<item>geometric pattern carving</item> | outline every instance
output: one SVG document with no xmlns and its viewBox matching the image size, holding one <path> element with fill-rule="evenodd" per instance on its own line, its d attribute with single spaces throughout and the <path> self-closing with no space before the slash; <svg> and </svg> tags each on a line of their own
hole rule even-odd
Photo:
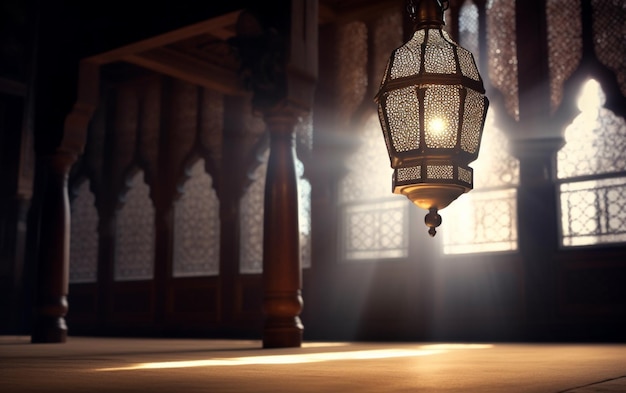
<svg viewBox="0 0 626 393">
<path fill-rule="evenodd" d="M 265 184 L 269 154 L 269 149 L 266 149 L 261 158 L 261 162 L 251 175 L 252 182 L 247 189 L 240 202 L 240 255 L 239 274 L 261 274 L 263 270 L 263 244 Z M 309 182 L 303 177 L 304 169 L 303 163 L 296 157 L 295 164 L 298 181 L 299 205 L 300 255 L 302 268 L 311 268 L 311 200 L 311 187 Z"/>
<path fill-rule="evenodd" d="M 180 198 L 174 203 L 174 246 L 173 277 L 206 276 L 219 275 L 220 243 L 220 231 L 219 200 L 212 184 L 212 178 L 204 169 L 205 163 L 204 159 L 198 159 L 188 172 L 190 177 L 185 183 Z"/>
<path fill-rule="evenodd" d="M 503 94 L 507 113 L 516 120 L 519 120 L 519 109 L 517 60 L 515 15 L 515 1 L 505 0 L 492 0 L 487 3 L 487 41 L 489 62 L 488 67 L 488 72 L 491 84 Z"/>
<path fill-rule="evenodd" d="M 551 99 L 551 107 L 552 111 L 556 110 L 561 103 L 563 91 L 563 84 L 577 68 L 582 57 L 582 38 L 581 33 L 582 29 L 581 8 L 580 0 L 548 0 L 546 4 L 547 29 L 548 37 L 548 54 L 550 77 Z"/>
<path fill-rule="evenodd" d="M 144 172 L 139 169 L 128 182 L 129 188 L 124 198 L 122 207 L 118 210 L 116 220 L 114 277 L 115 281 L 148 280 L 153 278 L 155 242 L 154 207 L 150 198 L 150 188 L 144 181 Z"/>
<path fill-rule="evenodd" d="M 71 205 L 71 226 L 69 280 L 70 283 L 90 283 L 97 282 L 98 254 L 98 214 L 95 204 L 95 199 L 94 195 L 90 190 L 90 182 L 86 179 L 78 189 L 77 194 Z"/>
<path fill-rule="evenodd" d="M 391 258 L 402 258 L 408 256 L 408 228 L 409 204 L 405 196 L 392 194 L 391 183 L 393 172 L 391 168 L 385 144 L 381 136 L 377 114 L 373 114 L 367 121 L 358 139 L 359 145 L 346 161 L 347 172 L 339 183 L 339 202 L 342 207 L 342 230 L 343 260 Z"/>
<path fill-rule="evenodd" d="M 604 94 L 600 86 L 595 80 L 591 79 L 585 83 L 579 97 L 578 105 L 581 112 L 565 130 L 565 146 L 557 153 L 557 175 L 560 185 L 561 233 L 563 246 L 573 246 L 620 242 L 626 241 L 626 158 L 623 153 L 626 149 L 626 121 L 609 110 L 602 107 L 604 103 Z"/>
<path fill-rule="evenodd" d="M 494 125 L 494 109 L 490 108 L 486 121 L 478 159 L 473 163 L 475 178 L 475 187 L 471 192 L 464 194 L 442 211 L 443 223 L 441 231 L 443 236 L 443 251 L 447 254 L 510 251 L 517 249 L 517 187 L 519 183 L 519 161 L 508 153 L 508 140 L 502 131 Z"/>
<path fill-rule="evenodd" d="M 597 57 L 602 63 L 615 72 L 622 94 L 626 96 L 626 52 L 626 5 L 623 0 L 592 0 L 593 15 L 593 35 L 594 49 Z"/>
<path fill-rule="evenodd" d="M 404 258 L 408 256 L 409 210 L 409 204 L 404 200 L 395 198 L 384 201 L 357 203 L 352 203 L 344 207 L 342 227 L 343 242 L 343 260 L 365 260 L 389 258 Z"/>
<path fill-rule="evenodd" d="M 562 240 L 562 246 L 575 246 L 622 242 L 626 241 L 626 177 L 622 177 L 567 183 L 561 184 L 560 189 Z"/>
</svg>

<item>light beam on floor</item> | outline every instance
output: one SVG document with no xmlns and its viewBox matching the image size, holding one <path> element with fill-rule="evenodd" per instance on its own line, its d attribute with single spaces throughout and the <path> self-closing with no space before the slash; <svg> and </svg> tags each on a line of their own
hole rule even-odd
<svg viewBox="0 0 626 393">
<path fill-rule="evenodd" d="M 176 361 L 141 363 L 124 367 L 118 367 L 97 369 L 97 371 L 117 371 L 151 369 L 185 368 L 192 367 L 240 366 L 247 365 L 279 365 L 308 363 L 345 360 L 364 360 L 390 358 L 425 356 L 446 352 L 444 349 L 400 349 L 390 348 L 383 349 L 312 353 L 277 355 L 247 356 L 248 357 L 225 358 L 208 359 L 184 361 Z"/>
</svg>

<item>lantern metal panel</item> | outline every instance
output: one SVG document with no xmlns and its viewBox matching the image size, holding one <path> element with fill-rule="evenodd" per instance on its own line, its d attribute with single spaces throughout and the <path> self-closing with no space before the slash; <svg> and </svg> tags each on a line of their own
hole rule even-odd
<svg viewBox="0 0 626 393">
<path fill-rule="evenodd" d="M 473 55 L 467 50 L 457 45 L 456 49 L 458 57 L 459 64 L 462 75 L 476 81 L 482 81 L 478 71 Z"/>
<path fill-rule="evenodd" d="M 385 76 L 383 83 L 387 82 L 387 74 L 391 80 L 411 76 L 419 73 L 421 64 L 422 48 L 421 44 L 424 40 L 425 32 L 424 30 L 420 30 L 415 32 L 412 39 L 399 48 L 395 50 L 389 62 L 390 68 L 389 73 L 385 72 Z"/>
<path fill-rule="evenodd" d="M 401 182 L 412 181 L 420 180 L 422 178 L 421 174 L 421 170 L 422 166 L 418 165 L 416 166 L 398 168 L 397 173 L 397 182 Z"/>
<path fill-rule="evenodd" d="M 473 185 L 473 181 L 472 177 L 473 173 L 471 169 L 471 168 L 466 169 L 462 167 L 459 167 L 458 172 L 458 180 L 459 180 L 466 183 L 467 184 L 471 187 Z"/>
<path fill-rule="evenodd" d="M 461 149 L 466 152 L 472 155 L 470 162 L 477 158 L 480 144 L 480 140 L 485 120 L 488 103 L 483 94 L 471 89 L 466 89 L 466 95 L 464 104 L 463 119 L 463 131 L 461 135 Z"/>
<path fill-rule="evenodd" d="M 419 149 L 420 145 L 420 112 L 414 109 L 419 107 L 419 102 L 416 89 L 412 86 L 395 90 L 389 93 L 386 97 L 383 105 L 384 111 L 387 115 L 388 125 L 391 136 L 392 145 L 395 152 L 404 152 L 412 150 Z"/>
<path fill-rule="evenodd" d="M 390 158 L 394 156 L 391 149 L 392 149 L 391 143 L 389 139 L 390 139 L 390 131 L 388 127 L 387 122 L 385 118 L 384 108 L 383 104 L 378 106 L 378 111 L 379 119 L 382 129 L 382 131 L 389 156 Z"/>
<path fill-rule="evenodd" d="M 424 70 L 426 73 L 443 74 L 453 74 L 457 73 L 457 62 L 455 56 L 455 46 L 452 41 L 444 30 L 434 29 L 428 29 L 426 33 L 425 43 L 426 47 L 424 51 Z"/>
</svg>

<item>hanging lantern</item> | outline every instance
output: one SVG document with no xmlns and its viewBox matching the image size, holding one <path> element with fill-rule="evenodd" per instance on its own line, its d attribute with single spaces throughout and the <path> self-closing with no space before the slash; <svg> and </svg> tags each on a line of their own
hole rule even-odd
<svg viewBox="0 0 626 393">
<path fill-rule="evenodd" d="M 393 192 L 405 195 L 416 205 L 429 211 L 425 219 L 431 237 L 436 234 L 435 228 L 441 224 L 441 217 L 438 212 L 473 187 L 473 171 L 468 165 L 477 158 L 488 105 L 484 87 L 472 54 L 454 42 L 443 29 L 443 14 L 448 5 L 448 1 L 432 0 L 409 0 L 406 7 L 415 25 L 413 37 L 403 45 L 392 52 L 376 98 L 381 126 L 393 170 Z"/>
</svg>

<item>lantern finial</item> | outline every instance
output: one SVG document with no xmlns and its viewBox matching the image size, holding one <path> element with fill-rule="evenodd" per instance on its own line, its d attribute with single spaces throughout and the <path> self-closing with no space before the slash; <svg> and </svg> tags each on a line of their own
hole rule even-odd
<svg viewBox="0 0 626 393">
<path fill-rule="evenodd" d="M 441 225 L 442 221 L 441 217 L 438 213 L 438 209 L 435 207 L 429 209 L 429 213 L 425 216 L 425 224 L 430 228 L 428 232 L 432 238 L 433 237 L 435 236 L 436 232 L 435 228 Z"/>
</svg>

